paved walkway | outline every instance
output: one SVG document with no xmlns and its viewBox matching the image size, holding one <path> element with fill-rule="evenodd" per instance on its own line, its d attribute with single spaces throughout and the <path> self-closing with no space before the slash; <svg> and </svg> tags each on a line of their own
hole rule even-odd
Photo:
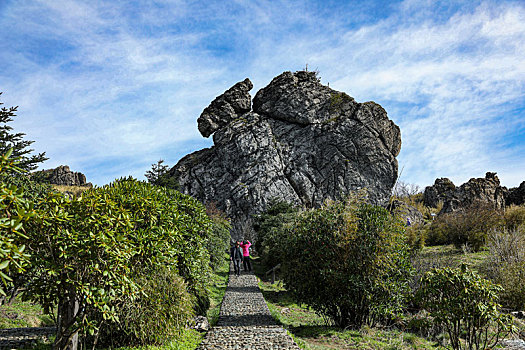
<svg viewBox="0 0 525 350">
<path fill-rule="evenodd" d="M 260 290 L 258 286 L 257 279 L 252 272 L 242 273 L 239 277 L 235 276 L 231 268 L 229 281 L 221 307 L 218 323 L 207 334 L 198 349 L 204 350 L 219 349 L 289 349 L 298 350 L 299 348 L 287 333 L 272 317 Z"/>
</svg>

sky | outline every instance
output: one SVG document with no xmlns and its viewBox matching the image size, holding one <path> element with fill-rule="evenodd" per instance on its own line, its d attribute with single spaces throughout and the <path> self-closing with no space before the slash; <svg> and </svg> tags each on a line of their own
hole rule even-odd
<svg viewBox="0 0 525 350">
<path fill-rule="evenodd" d="M 253 95 L 283 71 L 318 70 L 323 84 L 347 93 L 359 102 L 374 101 L 382 105 L 401 130 L 403 147 L 398 157 L 401 181 L 423 187 L 432 184 L 436 178 L 447 177 L 458 185 L 473 177 L 483 177 L 487 171 L 497 172 L 503 186 L 514 187 L 525 181 L 525 1 L 444 1 L 422 0 L 388 1 L 336 1 L 222 0 L 218 1 L 152 0 L 0 0 L 0 100 L 5 107 L 19 106 L 17 116 L 12 124 L 16 132 L 25 132 L 36 152 L 45 152 L 50 159 L 41 165 L 41 170 L 65 165 L 86 175 L 88 181 L 100 186 L 126 175 L 144 179 L 144 173 L 161 158 L 171 167 L 187 154 L 212 145 L 212 140 L 201 136 L 197 128 L 197 117 L 211 101 L 235 83 L 249 77 L 254 84 Z"/>
</svg>

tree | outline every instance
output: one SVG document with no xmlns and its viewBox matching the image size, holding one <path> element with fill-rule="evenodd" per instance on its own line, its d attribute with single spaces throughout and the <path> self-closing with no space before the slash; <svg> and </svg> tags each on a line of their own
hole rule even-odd
<svg viewBox="0 0 525 350">
<path fill-rule="evenodd" d="M 26 238 L 23 224 L 35 214 L 32 203 L 25 196 L 23 190 L 14 185 L 0 181 L 0 188 L 0 278 L 4 284 L 0 284 L 0 295 L 5 295 L 4 286 L 8 287 L 12 285 L 12 279 L 10 275 L 14 273 L 22 272 L 27 264 L 29 256 L 25 251 L 25 245 L 20 244 L 20 238 Z M 9 171 L 17 170 L 15 160 L 11 158 L 12 154 L 11 150 L 0 157 L 0 174 L 3 175 Z"/>
<path fill-rule="evenodd" d="M 151 184 L 156 186 L 160 186 L 173 189 L 178 189 L 178 185 L 174 179 L 168 173 L 169 166 L 164 164 L 164 160 L 160 159 L 157 163 L 152 164 L 152 169 L 147 171 L 145 174 L 145 176 Z"/>
<path fill-rule="evenodd" d="M 9 107 L 11 108 L 2 107 L 0 110 L 0 154 L 6 154 L 9 149 L 13 149 L 11 156 L 12 159 L 18 159 L 17 167 L 25 171 L 30 171 L 34 170 L 38 167 L 38 163 L 41 163 L 48 159 L 45 155 L 45 152 L 34 155 L 29 154 L 35 150 L 28 148 L 35 141 L 24 140 L 25 133 L 13 133 L 13 128 L 7 124 L 13 121 L 12 118 L 16 116 L 15 111 L 16 113 L 18 107 Z M 0 106 L 4 104 L 0 102 Z"/>
</svg>

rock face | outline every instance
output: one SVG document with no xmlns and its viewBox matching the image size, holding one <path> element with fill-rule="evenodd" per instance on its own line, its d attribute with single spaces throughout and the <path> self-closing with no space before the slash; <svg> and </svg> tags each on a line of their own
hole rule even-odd
<svg viewBox="0 0 525 350">
<path fill-rule="evenodd" d="M 86 177 L 83 173 L 79 172 L 74 172 L 70 170 L 69 166 L 63 165 L 53 169 L 45 170 L 37 172 L 38 178 L 47 183 L 59 185 L 72 186 L 92 186 L 92 184 L 86 182 Z"/>
<path fill-rule="evenodd" d="M 258 92 L 253 101 L 253 110 L 249 110 L 251 82 L 247 79 L 237 84 L 215 99 L 199 118 L 199 129 L 204 137 L 213 134 L 214 146 L 188 155 L 179 161 L 170 171 L 184 193 L 189 194 L 204 202 L 213 202 L 231 218 L 234 227 L 233 236 L 254 238 L 246 231 L 250 226 L 252 215 L 263 211 L 273 197 L 307 207 L 318 207 L 327 199 L 338 199 L 352 191 L 366 188 L 370 201 L 383 204 L 388 198 L 397 177 L 398 166 L 396 158 L 401 148 L 400 130 L 388 117 L 384 109 L 374 102 L 358 103 L 351 97 L 321 84 L 315 74 L 310 72 L 285 72 L 272 80 L 270 84 Z"/>
<path fill-rule="evenodd" d="M 507 195 L 506 200 L 506 204 L 509 205 L 520 205 L 525 204 L 525 181 L 523 181 L 520 185 L 519 187 L 509 189 Z"/>
<path fill-rule="evenodd" d="M 435 180 L 434 186 L 429 186 L 425 188 L 423 200 L 425 206 L 436 208 L 439 202 L 445 202 L 448 198 L 452 198 L 456 189 L 456 187 L 450 179 L 446 178 L 440 178 Z"/>
<path fill-rule="evenodd" d="M 477 202 L 482 202 L 491 204 L 496 209 L 504 209 L 506 204 L 505 200 L 506 188 L 501 186 L 499 179 L 494 172 L 487 172 L 485 178 L 473 178 L 459 187 L 455 187 L 453 183 L 448 178 L 437 179 L 434 185 L 425 188 L 424 197 L 424 204 L 433 207 L 437 206 L 438 201 L 443 201 L 443 207 L 440 213 L 446 213 L 453 212 L 459 209 L 467 207 Z"/>
<path fill-rule="evenodd" d="M 389 204 L 388 208 L 390 211 L 397 214 L 406 221 L 407 224 L 414 225 L 420 225 L 424 224 L 424 218 L 422 213 L 418 209 L 399 200 L 394 200 Z"/>
<path fill-rule="evenodd" d="M 209 137 L 212 133 L 230 123 L 230 122 L 251 109 L 251 97 L 249 92 L 254 86 L 248 78 L 236 84 L 214 100 L 202 113 L 198 119 L 198 129 L 204 137 Z"/>
</svg>

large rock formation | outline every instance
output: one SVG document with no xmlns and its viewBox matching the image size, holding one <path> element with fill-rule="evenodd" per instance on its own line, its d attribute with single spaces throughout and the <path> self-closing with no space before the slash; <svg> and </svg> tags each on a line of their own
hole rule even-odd
<svg viewBox="0 0 525 350">
<path fill-rule="evenodd" d="M 501 186 L 499 179 L 494 172 L 487 172 L 485 178 L 472 178 L 467 182 L 458 187 L 453 184 L 452 181 L 446 178 L 437 179 L 434 185 L 426 187 L 424 193 L 424 204 L 431 207 L 436 207 L 439 201 L 443 201 L 443 207 L 440 213 L 444 213 L 453 212 L 459 209 L 466 208 L 478 202 L 488 203 L 496 209 L 505 209 L 505 203 L 506 188 Z"/>
<path fill-rule="evenodd" d="M 207 137 L 213 134 L 214 146 L 188 155 L 179 161 L 170 171 L 184 193 L 189 194 L 204 202 L 214 202 L 231 218 L 234 225 L 233 236 L 250 235 L 246 230 L 250 225 L 252 215 L 263 211 L 273 197 L 307 207 L 319 206 L 327 199 L 341 198 L 353 190 L 366 189 L 371 202 L 385 203 L 397 178 L 398 165 L 396 159 L 401 147 L 400 129 L 388 118 L 384 108 L 373 102 L 359 103 L 346 94 L 322 85 L 314 73 L 301 71 L 296 73 L 286 72 L 273 79 L 269 85 L 258 92 L 253 101 L 253 110 L 250 110 L 250 96 L 248 92 L 252 85 L 248 79 L 235 85 L 213 101 L 199 117 L 198 124 L 202 135 Z"/>
<path fill-rule="evenodd" d="M 86 177 L 83 173 L 79 172 L 74 172 L 70 170 L 69 166 L 65 165 L 62 165 L 58 167 L 53 169 L 44 170 L 36 172 L 32 175 L 35 179 L 35 180 L 51 184 L 70 186 L 87 186 L 91 188 L 92 184 L 86 182 Z"/>
<path fill-rule="evenodd" d="M 521 205 L 525 204 L 525 181 L 523 181 L 520 185 L 519 187 L 509 189 L 507 193 L 506 200 L 506 202 L 507 206 L 512 205 Z"/>
</svg>

